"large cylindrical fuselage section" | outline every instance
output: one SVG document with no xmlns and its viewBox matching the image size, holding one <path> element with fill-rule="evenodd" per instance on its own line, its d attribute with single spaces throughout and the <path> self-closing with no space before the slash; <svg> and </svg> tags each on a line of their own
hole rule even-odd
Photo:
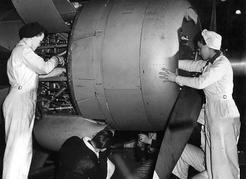
<svg viewBox="0 0 246 179">
<path fill-rule="evenodd" d="M 79 114 L 86 118 L 104 120 L 113 127 L 117 129 L 132 130 L 161 130 L 165 125 L 177 98 L 179 92 L 179 88 L 175 83 L 165 82 L 158 78 L 158 74 L 163 67 L 170 69 L 174 72 L 177 67 L 180 56 L 180 35 L 188 36 L 189 40 L 187 46 L 193 50 L 192 38 L 200 30 L 200 26 L 193 22 L 191 23 L 185 20 L 191 6 L 186 0 L 115 0 L 111 1 L 93 0 L 86 4 L 77 16 L 74 23 L 69 44 L 69 57 L 68 77 L 74 104 Z"/>
</svg>

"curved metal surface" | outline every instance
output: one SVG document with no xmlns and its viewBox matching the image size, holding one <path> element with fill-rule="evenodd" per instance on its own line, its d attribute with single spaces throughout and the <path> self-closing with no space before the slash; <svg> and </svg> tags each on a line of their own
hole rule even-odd
<svg viewBox="0 0 246 179">
<path fill-rule="evenodd" d="M 195 31 L 190 29 L 199 29 L 199 27 L 193 24 L 192 28 L 185 29 L 183 20 L 186 12 L 190 5 L 186 0 L 159 0 L 155 1 L 145 0 L 129 0 L 103 1 L 95 0 L 87 3 L 76 19 L 72 31 L 69 48 L 69 56 L 70 60 L 69 69 L 69 81 L 72 94 L 78 112 L 86 118 L 106 120 L 111 126 L 117 129 L 130 130 L 161 130 L 164 126 L 176 99 L 179 91 L 178 86 L 173 83 L 164 83 L 158 78 L 158 74 L 161 68 L 165 67 L 175 71 L 177 64 L 179 45 L 178 31 L 183 28 L 187 31 L 194 35 Z"/>
<path fill-rule="evenodd" d="M 165 131 L 160 150 L 156 163 L 155 170 L 160 179 L 165 179 L 170 178 L 171 173 L 183 150 L 192 132 L 195 125 L 201 109 L 202 105 L 202 99 L 200 95 L 198 90 L 192 89 L 193 88 L 184 87 L 181 92 L 170 117 L 168 124 L 165 129 Z"/>
<path fill-rule="evenodd" d="M 70 21 L 73 20 L 76 14 L 76 10 L 72 4 L 67 0 L 53 0 L 53 2 L 55 5 L 55 6 L 64 20 L 66 21 Z"/>
<path fill-rule="evenodd" d="M 22 20 L 17 20 L 19 21 L 12 21 L 0 22 L 0 46 L 1 46 L 9 50 L 12 50 L 19 40 L 18 33 L 19 30 L 22 25 L 23 27 L 23 22 L 20 21 Z"/>
<path fill-rule="evenodd" d="M 69 31 L 69 27 L 67 26 L 57 10 L 52 0 L 12 0 L 12 2 L 18 13 L 25 23 L 33 22 L 36 21 L 38 22 L 48 30 L 48 32 L 64 32 Z"/>
<path fill-rule="evenodd" d="M 42 120 L 36 121 L 34 128 L 34 133 L 35 137 L 41 146 L 45 146 L 47 148 L 51 150 L 57 151 L 65 141 L 68 138 L 72 136 L 78 136 L 82 138 L 82 137 L 86 136 L 91 137 L 104 128 L 105 128 L 105 125 L 98 124 L 93 121 L 86 119 L 80 116 L 70 116 L 62 115 L 58 116 L 50 115 L 46 115 L 45 117 L 44 115 Z"/>
<path fill-rule="evenodd" d="M 174 71 L 177 65 L 179 46 L 178 30 L 182 27 L 185 14 L 190 5 L 187 1 L 183 0 L 171 1 L 172 0 L 159 1 L 139 0 L 133 1 L 129 0 L 119 1 L 102 1 L 96 0 L 88 3 L 84 7 L 74 23 L 69 48 L 69 56 L 70 60 L 69 69 L 69 80 L 73 98 L 76 104 L 77 109 L 84 117 L 94 119 L 104 119 L 113 127 L 118 129 L 137 130 L 162 130 L 176 99 L 179 91 L 178 86 L 173 83 L 163 83 L 158 77 L 158 73 L 163 66 Z M 194 25 L 193 28 L 200 28 Z"/>
</svg>

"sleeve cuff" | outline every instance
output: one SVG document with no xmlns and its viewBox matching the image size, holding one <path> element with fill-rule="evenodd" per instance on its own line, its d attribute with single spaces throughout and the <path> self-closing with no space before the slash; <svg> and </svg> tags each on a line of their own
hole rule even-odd
<svg viewBox="0 0 246 179">
<path fill-rule="evenodd" d="M 180 76 L 176 76 L 175 81 L 178 85 L 183 86 L 183 85 L 180 81 Z"/>
</svg>

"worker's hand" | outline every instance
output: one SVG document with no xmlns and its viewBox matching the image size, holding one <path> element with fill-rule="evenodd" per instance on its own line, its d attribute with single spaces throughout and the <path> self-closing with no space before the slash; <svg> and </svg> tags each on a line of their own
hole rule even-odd
<svg viewBox="0 0 246 179">
<path fill-rule="evenodd" d="M 143 134 L 138 134 L 138 139 L 139 141 L 144 143 L 147 144 L 151 144 L 152 140 L 153 139 L 150 139 L 147 135 Z"/>
<path fill-rule="evenodd" d="M 64 66 L 65 62 L 64 57 L 60 56 L 52 56 L 52 58 L 57 60 L 57 64 L 63 66 Z"/>
<path fill-rule="evenodd" d="M 165 68 L 162 68 L 162 72 L 159 73 L 160 76 L 158 77 L 165 80 L 163 81 L 169 81 L 176 82 L 176 79 L 177 75 L 169 70 Z"/>
<path fill-rule="evenodd" d="M 59 65 L 64 66 L 65 62 L 65 61 L 64 57 L 60 56 L 57 56 L 58 60 L 58 64 L 61 64 Z"/>
<path fill-rule="evenodd" d="M 66 73 L 66 69 L 65 68 L 57 67 L 58 68 L 54 68 L 49 74 L 41 75 L 39 75 L 39 78 L 49 78 L 62 75 L 62 74 Z"/>
<path fill-rule="evenodd" d="M 66 68 L 57 68 L 57 70 L 58 70 L 60 75 L 67 73 L 66 72 Z"/>
</svg>

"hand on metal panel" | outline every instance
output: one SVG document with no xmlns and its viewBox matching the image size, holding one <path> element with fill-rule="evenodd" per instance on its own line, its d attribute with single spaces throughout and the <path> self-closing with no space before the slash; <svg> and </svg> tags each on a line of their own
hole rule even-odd
<svg viewBox="0 0 246 179">
<path fill-rule="evenodd" d="M 59 65 L 64 66 L 65 62 L 64 57 L 60 56 L 57 56 L 58 60 L 58 64 L 61 64 Z"/>
<path fill-rule="evenodd" d="M 162 68 L 162 72 L 159 73 L 160 77 L 159 75 L 159 78 L 164 79 L 164 82 L 167 81 L 175 82 L 176 80 L 177 75 L 169 70 L 165 68 Z"/>
</svg>

